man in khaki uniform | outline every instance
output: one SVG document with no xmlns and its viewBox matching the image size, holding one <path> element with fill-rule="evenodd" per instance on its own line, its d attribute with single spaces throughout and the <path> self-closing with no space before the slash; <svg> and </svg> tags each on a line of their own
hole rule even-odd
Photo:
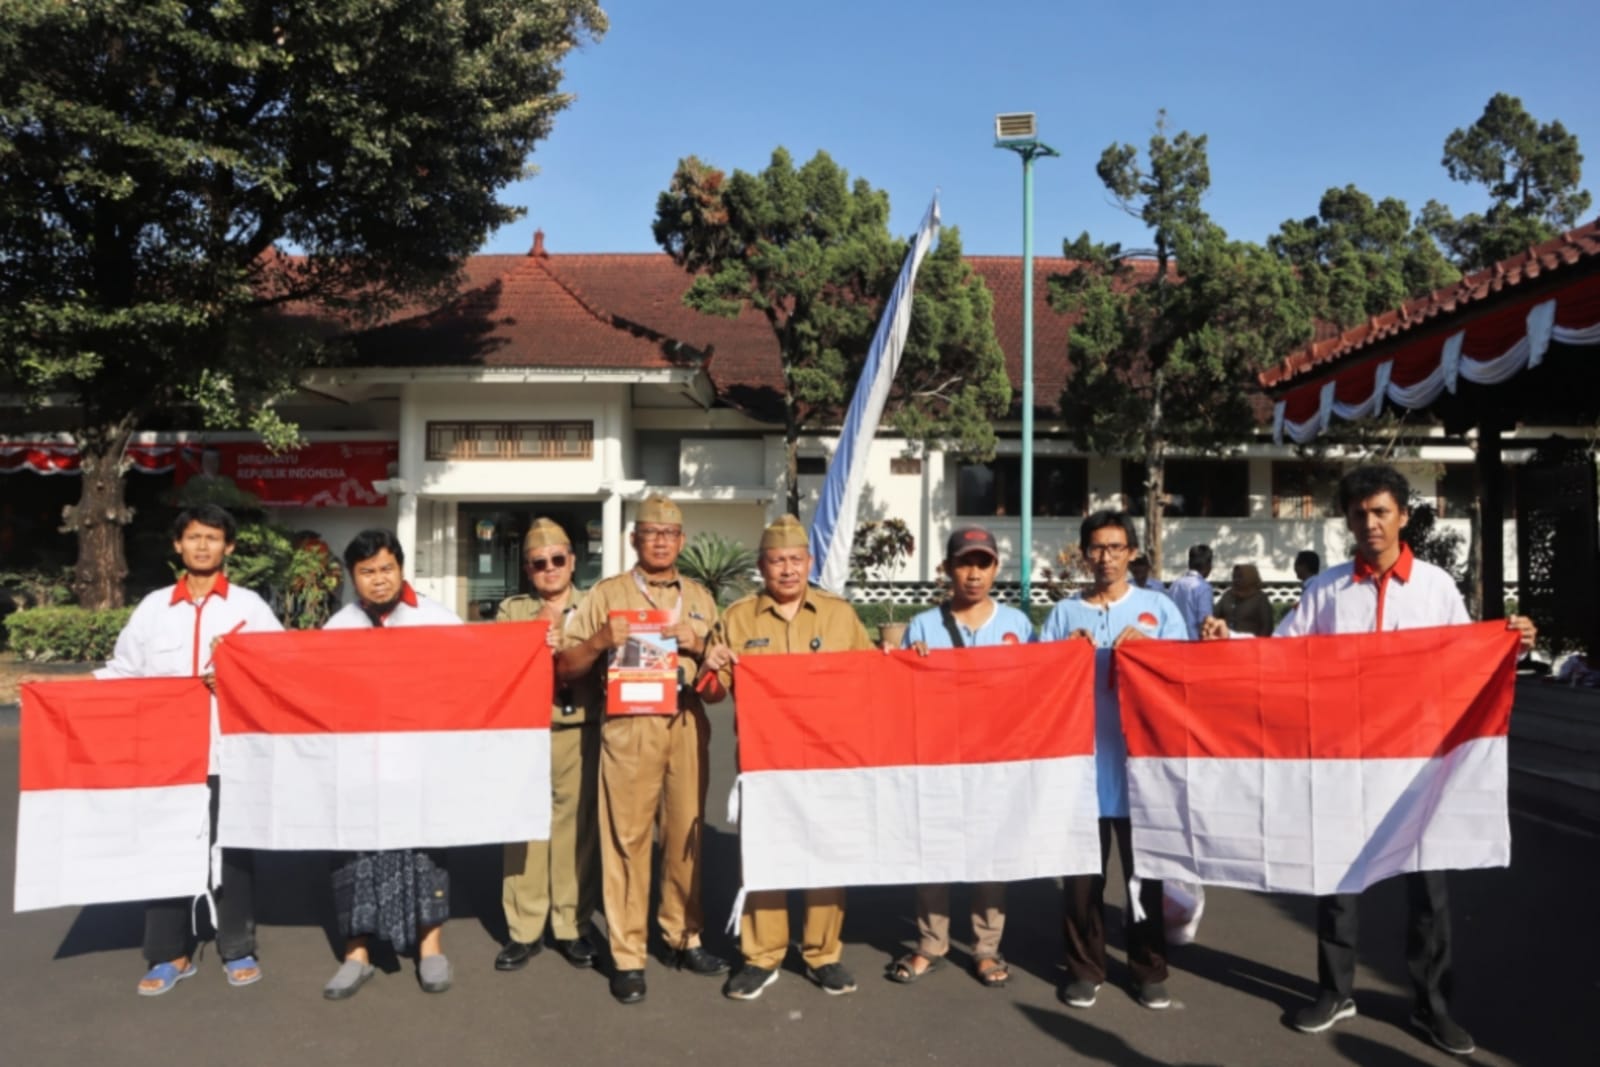
<svg viewBox="0 0 1600 1067">
<path fill-rule="evenodd" d="M 684 541 L 681 510 L 664 496 L 652 495 L 641 504 L 630 539 L 638 560 L 629 572 L 600 581 L 592 588 L 567 628 L 567 642 L 556 659 L 557 679 L 568 682 L 605 671 L 606 654 L 627 642 L 628 620 L 612 612 L 667 611 L 673 622 L 661 631 L 677 643 L 680 681 L 675 715 L 609 715 L 602 726 L 600 765 L 600 808 L 604 907 L 615 970 L 609 988 L 620 1003 L 638 1003 L 646 994 L 645 968 L 653 834 L 659 825 L 662 883 L 657 917 L 667 944 L 676 950 L 678 967 L 706 977 L 725 973 L 729 964 L 701 947 L 700 863 L 707 780 L 708 721 L 694 684 L 717 613 L 713 597 L 702 585 L 677 573 L 676 562 Z"/>
<path fill-rule="evenodd" d="M 505 844 L 503 862 L 503 905 L 511 937 L 494 959 L 497 971 L 519 970 L 540 951 L 547 918 L 558 948 L 573 967 L 592 968 L 598 952 L 586 936 L 601 893 L 597 825 L 600 697 L 591 675 L 570 683 L 556 685 L 550 732 L 552 805 L 550 840 Z M 523 539 L 524 568 L 538 595 L 515 595 L 501 602 L 495 620 L 510 622 L 546 620 L 550 625 L 546 638 L 553 651 L 561 647 L 566 626 L 578 611 L 585 595 L 572 584 L 576 559 L 566 530 L 548 518 L 538 518 Z"/>
<path fill-rule="evenodd" d="M 766 528 L 761 539 L 758 565 L 765 584 L 762 591 L 730 604 L 718 629 L 717 641 L 705 660 L 705 669 L 716 671 L 720 689 L 732 686 L 732 666 L 741 656 L 867 650 L 875 647 L 852 607 L 841 598 L 807 585 L 811 562 L 807 532 L 793 515 L 785 515 Z M 789 944 L 788 897 L 784 890 L 748 893 L 741 922 L 741 946 L 746 964 L 725 984 L 724 993 L 731 999 L 754 1000 L 776 980 Z M 801 950 L 809 977 L 829 995 L 849 994 L 858 987 L 841 962 L 844 889 L 806 889 Z"/>
</svg>

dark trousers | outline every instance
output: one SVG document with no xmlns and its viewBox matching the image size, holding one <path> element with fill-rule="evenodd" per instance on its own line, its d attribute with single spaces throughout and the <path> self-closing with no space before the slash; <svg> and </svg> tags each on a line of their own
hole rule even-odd
<svg viewBox="0 0 1600 1067">
<path fill-rule="evenodd" d="M 1064 878 L 1066 961 L 1073 979 L 1101 983 L 1106 979 L 1106 944 L 1104 914 L 1105 875 L 1111 842 L 1114 836 L 1125 879 L 1133 870 L 1130 818 L 1100 818 L 1099 823 L 1101 854 L 1101 874 L 1074 876 Z M 1161 881 L 1143 879 L 1139 896 L 1145 915 L 1143 922 L 1127 922 L 1128 961 L 1136 985 L 1165 981 L 1168 975 Z M 1132 907 L 1127 910 L 1131 921 Z"/>
<path fill-rule="evenodd" d="M 254 851 L 224 848 L 221 856 L 222 884 L 212 888 L 217 907 L 217 946 L 222 959 L 227 961 L 255 954 L 255 927 L 253 902 Z M 145 911 L 144 956 L 152 964 L 192 955 L 197 941 L 192 909 L 204 906 L 192 898 L 174 898 L 147 903 Z M 210 842 L 215 844 L 219 796 L 218 778 L 212 775 L 208 780 L 210 795 Z"/>
<path fill-rule="evenodd" d="M 1425 871 L 1404 875 L 1408 905 L 1407 958 L 1418 1010 L 1430 1015 L 1446 1014 L 1451 988 L 1451 938 L 1446 879 L 1444 871 Z M 1320 987 L 1342 998 L 1351 998 L 1357 957 L 1358 915 L 1359 894 L 1342 894 L 1317 898 L 1318 942 L 1318 978 Z"/>
</svg>

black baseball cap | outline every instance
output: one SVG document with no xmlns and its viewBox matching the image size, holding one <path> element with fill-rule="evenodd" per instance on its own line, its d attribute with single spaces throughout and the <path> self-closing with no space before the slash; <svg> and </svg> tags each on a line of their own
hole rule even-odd
<svg viewBox="0 0 1600 1067">
<path fill-rule="evenodd" d="M 998 561 L 999 557 L 997 544 L 992 534 L 986 529 L 980 526 L 964 526 L 953 531 L 947 542 L 946 559 L 953 560 L 974 552 L 986 553 Z"/>
</svg>

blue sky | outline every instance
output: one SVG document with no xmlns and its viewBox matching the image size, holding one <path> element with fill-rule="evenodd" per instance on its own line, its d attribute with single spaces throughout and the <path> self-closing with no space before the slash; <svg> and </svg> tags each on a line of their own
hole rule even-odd
<svg viewBox="0 0 1600 1067">
<path fill-rule="evenodd" d="M 1093 171 L 1102 149 L 1114 141 L 1145 145 L 1161 107 L 1173 128 L 1208 134 L 1212 184 L 1207 209 L 1233 236 L 1263 241 L 1286 218 L 1312 215 L 1325 188 L 1352 183 L 1376 197 L 1398 196 L 1415 212 L 1431 197 L 1461 213 L 1483 207 L 1475 188 L 1450 181 L 1439 163 L 1446 134 L 1477 119 L 1493 92 L 1516 94 L 1540 122 L 1560 119 L 1590 157 L 1583 185 L 1600 199 L 1600 70 L 1594 62 L 1600 3 L 1557 0 L 1305 4 L 1292 2 L 1089 4 L 1072 2 L 809 0 L 791 5 L 748 0 L 612 0 L 608 36 L 568 59 L 565 87 L 578 96 L 531 159 L 540 173 L 503 194 L 529 214 L 495 234 L 484 251 L 524 252 L 538 226 L 553 252 L 653 251 L 653 206 L 680 157 L 693 154 L 724 169 L 760 170 L 779 144 L 801 161 L 823 148 L 848 171 L 889 192 L 895 233 L 913 232 L 934 187 L 940 188 L 945 223 L 959 225 L 968 253 L 1017 254 L 1021 246 L 1021 167 L 1015 155 L 992 148 L 992 119 L 999 111 L 1036 111 L 1042 138 L 1063 154 L 1036 164 L 1035 249 L 1058 255 L 1062 240 L 1086 229 L 1097 238 L 1144 246 L 1144 230 L 1109 202 Z"/>
</svg>

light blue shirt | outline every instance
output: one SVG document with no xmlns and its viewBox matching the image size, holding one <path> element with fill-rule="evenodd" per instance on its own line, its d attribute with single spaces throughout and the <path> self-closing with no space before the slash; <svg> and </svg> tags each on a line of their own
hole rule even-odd
<svg viewBox="0 0 1600 1067">
<path fill-rule="evenodd" d="M 1214 592 L 1209 582 L 1196 571 L 1190 570 L 1169 586 L 1166 593 L 1178 605 L 1190 639 L 1199 639 L 1201 626 L 1205 618 L 1214 613 Z"/>
<path fill-rule="evenodd" d="M 984 647 L 1013 643 L 1030 643 L 1035 639 L 1032 623 L 1021 610 L 995 602 L 992 615 L 975 630 L 967 628 L 958 618 L 954 621 L 961 635 L 964 647 Z M 919 614 L 910 621 L 903 639 L 903 647 L 909 648 L 920 640 L 930 649 L 949 649 L 955 647 L 941 616 L 941 609 L 936 607 Z"/>
<path fill-rule="evenodd" d="M 1065 640 L 1074 630 L 1085 630 L 1092 636 L 1096 647 L 1094 691 L 1097 781 L 1100 817 L 1129 817 L 1126 744 L 1121 727 L 1118 697 L 1111 685 L 1111 645 L 1126 627 L 1133 627 L 1151 638 L 1187 640 L 1188 630 L 1176 604 L 1168 596 L 1131 586 L 1121 599 L 1108 605 L 1095 605 L 1076 598 L 1059 601 L 1040 630 L 1039 641 Z"/>
</svg>

